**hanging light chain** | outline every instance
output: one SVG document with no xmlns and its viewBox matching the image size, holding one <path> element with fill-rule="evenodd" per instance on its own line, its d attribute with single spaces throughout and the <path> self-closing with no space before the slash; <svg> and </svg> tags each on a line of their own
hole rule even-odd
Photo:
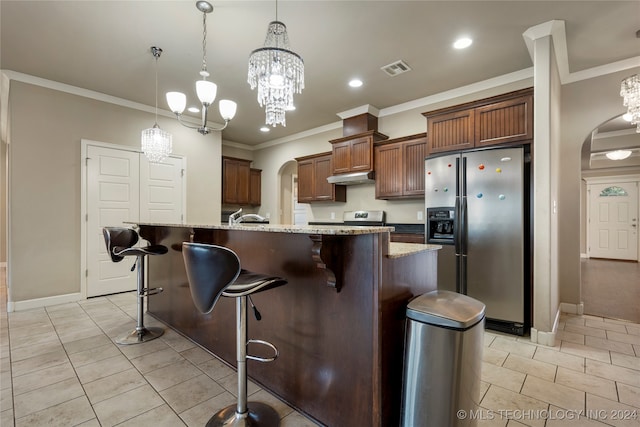
<svg viewBox="0 0 640 427">
<path fill-rule="evenodd" d="M 203 57 L 202 70 L 207 72 L 206 55 L 206 48 L 207 28 L 206 19 L 207 13 L 203 11 L 203 42 L 202 40 Z"/>
</svg>

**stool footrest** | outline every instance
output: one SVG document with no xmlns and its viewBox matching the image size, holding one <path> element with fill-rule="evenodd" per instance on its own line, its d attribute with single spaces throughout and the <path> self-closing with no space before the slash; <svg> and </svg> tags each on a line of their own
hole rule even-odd
<svg viewBox="0 0 640 427">
<path fill-rule="evenodd" d="M 163 292 L 163 288 L 161 287 L 157 287 L 159 288 L 143 288 L 141 292 L 140 291 L 139 296 L 146 296 L 155 295 L 160 293 Z"/>
<path fill-rule="evenodd" d="M 264 345 L 271 348 L 274 352 L 274 356 L 266 358 L 257 356 L 249 355 L 247 353 L 246 358 L 248 359 L 257 361 L 262 362 L 271 362 L 275 360 L 279 355 L 277 348 L 272 344 L 266 341 L 262 340 L 255 340 L 251 339 L 247 341 L 247 345 L 251 343 L 259 344 Z"/>
</svg>

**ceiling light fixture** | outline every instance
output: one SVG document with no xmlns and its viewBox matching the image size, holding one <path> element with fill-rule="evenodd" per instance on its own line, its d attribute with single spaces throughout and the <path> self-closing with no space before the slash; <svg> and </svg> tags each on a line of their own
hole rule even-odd
<svg viewBox="0 0 640 427">
<path fill-rule="evenodd" d="M 266 124 L 274 127 L 278 124 L 286 126 L 285 112 L 293 108 L 293 93 L 300 93 L 304 87 L 304 63 L 301 56 L 290 50 L 289 40 L 285 24 L 278 20 L 277 0 L 276 1 L 276 20 L 270 22 L 263 47 L 252 51 L 249 58 L 248 71 L 248 82 L 252 90 L 258 88 L 257 99 L 260 106 L 265 108 Z"/>
<path fill-rule="evenodd" d="M 611 160 L 622 160 L 627 158 L 632 154 L 632 150 L 614 150 L 616 151 L 611 151 L 606 153 L 606 157 Z"/>
<path fill-rule="evenodd" d="M 184 123 L 181 118 L 186 105 L 186 94 L 179 92 L 167 92 L 166 97 L 169 107 L 182 125 L 196 130 L 204 136 L 212 131 L 221 131 L 225 129 L 236 114 L 237 104 L 230 100 L 220 100 L 219 105 L 220 113 L 225 123 L 222 127 L 215 128 L 207 126 L 207 114 L 209 106 L 214 102 L 217 90 L 217 84 L 207 80 L 210 74 L 207 70 L 206 57 L 206 45 L 207 31 L 206 18 L 207 14 L 213 11 L 213 6 L 206 1 L 202 0 L 196 2 L 197 9 L 203 12 L 203 34 L 202 49 L 203 53 L 202 66 L 200 73 L 203 79 L 196 81 L 196 93 L 202 105 L 202 120 L 200 126 L 190 126 Z"/>
<path fill-rule="evenodd" d="M 640 133 L 640 75 L 636 74 L 622 80 L 620 94 L 623 98 L 623 105 L 629 109 L 627 113 L 631 117 L 630 124 L 637 125 L 636 132 Z"/>
<path fill-rule="evenodd" d="M 457 49 L 463 49 L 469 47 L 472 43 L 473 42 L 471 38 L 466 37 L 462 37 L 454 42 L 453 46 Z"/>
<path fill-rule="evenodd" d="M 151 162 L 157 163 L 162 161 L 172 153 L 172 135 L 169 133 L 159 128 L 157 121 L 158 103 L 158 60 L 162 53 L 162 49 L 157 47 L 151 47 L 150 50 L 155 59 L 155 123 L 152 128 L 146 129 L 141 132 L 141 147 L 142 151 Z"/>
<path fill-rule="evenodd" d="M 353 79 L 349 81 L 348 85 L 353 88 L 357 88 L 362 86 L 363 84 L 362 80 L 358 79 Z"/>
</svg>

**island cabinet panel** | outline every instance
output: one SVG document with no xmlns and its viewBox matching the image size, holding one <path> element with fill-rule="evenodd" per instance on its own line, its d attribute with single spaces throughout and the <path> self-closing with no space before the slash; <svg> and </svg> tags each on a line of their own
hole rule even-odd
<svg viewBox="0 0 640 427">
<path fill-rule="evenodd" d="M 326 152 L 315 155 L 297 158 L 298 168 L 298 203 L 325 202 L 335 201 L 338 202 L 346 202 L 346 190 L 345 186 L 330 184 L 326 179 L 332 175 L 332 157 L 331 152 Z"/>
<path fill-rule="evenodd" d="M 426 155 L 426 133 L 379 142 L 374 146 L 374 153 L 376 176 L 376 198 L 381 199 L 416 198 L 424 197 L 424 159 Z"/>
<path fill-rule="evenodd" d="M 161 244 L 170 248 L 166 255 L 149 259 L 149 284 L 163 287 L 165 291 L 149 298 L 149 313 L 207 349 L 233 368 L 236 364 L 235 327 L 235 300 L 221 297 L 210 314 L 200 314 L 192 302 L 181 253 L 182 241 L 192 241 L 226 246 L 236 251 L 245 269 L 286 278 L 287 285 L 254 294 L 253 302 L 263 315 L 259 322 L 250 314 L 248 318 L 249 338 L 269 341 L 279 349 L 279 356 L 274 362 L 264 363 L 248 360 L 247 370 L 251 380 L 278 396 L 292 406 L 324 425 L 335 427 L 371 426 L 382 427 L 397 425 L 399 421 L 406 304 L 412 297 L 436 289 L 437 251 L 428 251 L 398 258 L 389 258 L 389 232 L 352 235 L 315 235 L 281 232 L 236 230 L 223 227 L 201 228 L 185 226 L 142 225 L 140 233 L 154 244 Z M 341 285 L 339 291 L 327 284 L 326 265 L 331 267 Z M 321 253 L 326 266 L 320 267 L 313 250 L 319 242 L 322 246 Z M 261 346 L 248 345 L 248 353 L 264 356 Z"/>
<path fill-rule="evenodd" d="M 250 167 L 251 161 L 243 159 L 239 159 L 228 157 L 222 157 L 222 204 L 248 205 L 250 197 Z"/>
<path fill-rule="evenodd" d="M 332 175 L 357 172 L 368 172 L 374 170 L 374 165 L 373 146 L 375 142 L 388 139 L 388 136 L 372 130 L 355 135 L 348 136 L 328 141 L 332 144 L 332 150 L 333 166 Z"/>
<path fill-rule="evenodd" d="M 429 112 L 423 114 L 427 119 L 428 144 L 427 144 L 428 154 L 432 154 L 470 149 L 502 144 L 521 144 L 531 143 L 533 139 L 533 89 L 529 88 L 460 105 Z"/>
</svg>

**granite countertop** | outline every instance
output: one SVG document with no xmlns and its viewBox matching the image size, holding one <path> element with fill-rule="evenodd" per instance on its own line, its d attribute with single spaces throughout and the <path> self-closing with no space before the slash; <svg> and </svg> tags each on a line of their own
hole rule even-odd
<svg viewBox="0 0 640 427">
<path fill-rule="evenodd" d="M 438 250 L 443 247 L 439 245 L 427 244 L 412 243 L 390 242 L 389 245 L 389 252 L 386 257 L 393 258 L 398 258 L 422 252 L 427 251 Z"/>
<path fill-rule="evenodd" d="M 333 225 L 292 225 L 272 224 L 250 223 L 242 223 L 231 225 L 191 224 L 185 224 L 130 222 L 132 224 L 137 224 L 141 226 L 164 226 L 209 229 L 248 231 L 273 232 L 283 233 L 302 234 L 337 235 L 354 235 L 380 233 L 392 232 L 395 228 L 384 226 L 355 226 Z"/>
</svg>

